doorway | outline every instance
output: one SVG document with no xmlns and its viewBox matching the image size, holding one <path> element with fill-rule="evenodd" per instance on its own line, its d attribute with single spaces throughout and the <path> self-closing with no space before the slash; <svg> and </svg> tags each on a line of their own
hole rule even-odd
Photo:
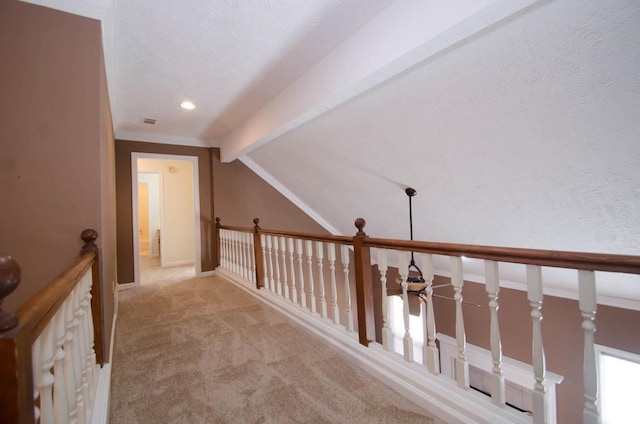
<svg viewBox="0 0 640 424">
<path fill-rule="evenodd" d="M 197 157 L 141 153 L 132 153 L 132 204 L 135 286 L 160 280 L 163 274 L 171 273 L 189 276 L 201 275 L 200 253 L 201 249 L 200 244 L 198 168 Z"/>
</svg>

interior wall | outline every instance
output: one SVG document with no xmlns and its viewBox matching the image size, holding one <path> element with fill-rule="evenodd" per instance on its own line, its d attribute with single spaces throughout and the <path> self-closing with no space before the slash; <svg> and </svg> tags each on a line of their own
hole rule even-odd
<svg viewBox="0 0 640 424">
<path fill-rule="evenodd" d="M 150 257 L 158 257 L 160 253 L 159 248 L 160 218 L 160 193 L 159 172 L 138 172 L 138 182 L 148 184 L 149 230 L 149 253 Z M 140 162 L 137 167 L 140 171 Z"/>
<path fill-rule="evenodd" d="M 327 230 L 321 226 L 269 184 L 238 160 L 228 163 L 221 163 L 219 149 L 212 149 L 212 155 L 215 207 L 215 216 L 221 218 L 222 225 L 253 227 L 253 218 L 260 217 L 260 227 L 287 231 L 308 232 L 320 234 L 328 234 Z M 356 231 L 354 226 L 354 235 Z"/>
<path fill-rule="evenodd" d="M 161 212 L 162 216 L 161 249 L 161 266 L 170 266 L 195 263 L 195 217 L 193 191 L 193 167 L 191 161 L 148 159 L 138 159 L 138 171 L 153 171 L 162 175 L 161 192 Z"/>
<path fill-rule="evenodd" d="M 3 195 L 3 205 L 0 209 L 0 250 L 11 254 L 22 267 L 22 282 L 15 292 L 4 301 L 3 308 L 14 310 L 61 272 L 78 256 L 82 243 L 79 236 L 84 228 L 94 228 L 100 233 L 99 244 L 102 250 L 105 341 L 109 339 L 113 310 L 112 282 L 115 278 L 115 240 L 113 228 L 113 176 L 109 166 L 113 161 L 113 139 L 103 66 L 100 22 L 93 20 L 17 1 L 1 1 L 0 6 L 0 90 L 3 100 L 0 105 L 0 191 Z"/>
<path fill-rule="evenodd" d="M 198 158 L 198 174 L 200 213 L 201 247 L 201 257 L 199 258 L 203 272 L 214 270 L 215 263 L 215 255 L 212 248 L 214 224 L 213 217 L 213 206 L 211 154 L 209 148 L 171 145 L 121 140 L 115 140 L 115 151 L 117 223 L 117 280 L 118 284 L 134 282 L 134 265 L 132 203 L 131 152 L 194 156 Z"/>
</svg>

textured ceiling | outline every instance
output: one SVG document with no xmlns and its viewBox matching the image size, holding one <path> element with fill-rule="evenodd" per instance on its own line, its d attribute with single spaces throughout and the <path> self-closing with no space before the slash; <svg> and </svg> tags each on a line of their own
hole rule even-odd
<svg viewBox="0 0 640 424">
<path fill-rule="evenodd" d="M 353 220 L 360 215 L 368 220 L 366 232 L 375 237 L 408 238 L 408 203 L 403 187 L 412 186 L 419 192 L 414 199 L 414 229 L 417 239 L 449 242 L 619 253 L 640 255 L 640 2 L 630 1 L 580 1 L 544 2 L 516 19 L 512 19 L 363 94 L 249 154 L 252 160 L 343 234 L 354 234 Z M 640 299 L 637 283 L 630 296 Z"/>
<path fill-rule="evenodd" d="M 116 133 L 141 131 L 168 136 L 173 135 L 197 140 L 215 142 L 252 114 L 391 2 L 388 0 L 292 0 L 230 1 L 188 0 L 177 2 L 142 0 L 116 1 L 115 15 L 116 109 Z M 189 112 L 180 109 L 179 104 L 186 98 L 197 104 L 197 109 Z M 144 116 L 157 119 L 155 126 L 143 125 L 141 121 Z"/>
<path fill-rule="evenodd" d="M 72 5 L 88 4 L 92 18 L 105 11 L 108 74 L 117 137 L 149 141 L 222 146 L 223 159 L 240 158 L 327 228 L 341 234 L 354 234 L 353 218 L 366 217 L 368 234 L 379 237 L 408 237 L 406 185 L 419 190 L 414 205 L 416 239 L 464 243 L 616 253 L 640 255 L 640 2 L 633 0 L 462 0 L 447 2 L 408 0 L 187 0 L 180 2 L 137 0 L 81 0 Z M 635 299 L 640 306 L 640 287 L 626 280 L 604 287 L 605 295 Z M 575 289 L 575 281 L 554 274 L 546 276 L 560 289 Z M 199 106 L 191 113 L 177 108 L 186 97 Z M 467 262 L 465 273 L 480 273 L 481 263 Z M 69 9 L 67 0 L 31 0 L 37 3 L 56 3 Z M 159 120 L 153 128 L 139 123 L 144 116 Z M 504 278 L 523 281 L 515 270 Z"/>
</svg>

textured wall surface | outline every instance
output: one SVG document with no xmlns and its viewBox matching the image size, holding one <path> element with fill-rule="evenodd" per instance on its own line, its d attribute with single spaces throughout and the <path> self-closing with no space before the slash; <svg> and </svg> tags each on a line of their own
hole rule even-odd
<svg viewBox="0 0 640 424">
<path fill-rule="evenodd" d="M 408 235 L 406 185 L 419 191 L 414 201 L 415 236 L 421 240 L 632 254 L 640 254 L 640 144 L 637 140 L 640 133 L 640 47 L 640 3 L 632 1 L 585 1 L 558 0 L 538 3 L 532 10 L 508 20 L 451 49 L 249 154 L 252 159 L 344 234 L 351 234 L 354 217 L 366 217 L 368 235 L 406 239 Z M 626 292 L 608 294 L 640 297 L 638 285 L 626 285 Z"/>
</svg>

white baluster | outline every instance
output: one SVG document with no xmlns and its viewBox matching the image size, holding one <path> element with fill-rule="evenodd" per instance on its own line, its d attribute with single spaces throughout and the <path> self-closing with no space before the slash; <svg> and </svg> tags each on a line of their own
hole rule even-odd
<svg viewBox="0 0 640 424">
<path fill-rule="evenodd" d="M 41 383 L 41 372 L 42 364 L 41 345 L 38 339 L 32 344 L 32 370 L 34 385 L 33 389 L 34 409 L 35 422 L 37 423 L 40 422 L 40 410 L 39 387 Z"/>
<path fill-rule="evenodd" d="M 82 387 L 84 404 L 85 422 L 90 422 L 91 416 L 91 392 L 90 388 L 91 380 L 89 362 L 90 364 L 90 352 L 88 338 L 89 338 L 87 321 L 88 315 L 88 306 L 89 302 L 87 298 L 88 293 L 85 289 L 85 280 L 83 279 L 76 287 L 74 290 L 77 294 L 79 298 L 79 321 L 80 339 L 82 342 L 82 354 L 81 358 L 82 376 Z"/>
<path fill-rule="evenodd" d="M 451 273 L 451 282 L 455 292 L 454 297 L 456 305 L 456 335 L 458 354 L 455 360 L 455 368 L 456 382 L 460 388 L 469 388 L 469 382 L 468 364 L 466 354 L 466 338 L 462 308 L 463 295 L 462 297 L 463 278 L 462 261 L 461 257 L 450 257 Z"/>
<path fill-rule="evenodd" d="M 236 231 L 232 231 L 233 250 L 234 260 L 234 270 L 235 274 L 240 275 L 241 275 L 240 260 L 240 249 L 238 239 L 238 234 Z"/>
<path fill-rule="evenodd" d="M 40 343 L 41 363 L 39 392 L 40 402 L 40 424 L 47 424 L 54 423 L 55 419 L 53 403 L 53 395 L 52 391 L 54 382 L 54 377 L 51 371 L 54 359 L 54 325 L 50 322 L 38 339 Z"/>
<path fill-rule="evenodd" d="M 323 246 L 323 242 L 316 242 L 316 249 L 317 261 L 319 273 L 319 281 L 318 286 L 320 297 L 321 310 L 321 314 L 322 318 L 327 318 L 327 307 L 325 295 L 325 285 L 323 269 L 324 251 Z"/>
<path fill-rule="evenodd" d="M 499 289 L 499 270 L 498 263 L 494 261 L 485 260 L 485 276 L 486 282 L 485 287 L 489 298 L 490 318 L 490 341 L 492 356 L 491 394 L 493 404 L 500 406 L 505 405 L 505 384 L 502 369 L 502 358 L 501 341 L 498 318 L 498 313 L 499 305 L 498 301 Z"/>
<path fill-rule="evenodd" d="M 78 360 L 77 356 L 77 352 L 74 327 L 74 306 L 73 299 L 64 303 L 65 325 L 66 325 L 64 351 L 65 349 L 64 368 L 65 382 L 67 402 L 67 408 L 69 412 L 69 419 L 70 423 L 74 423 L 78 421 L 77 416 L 77 393 L 75 369 L 75 364 Z"/>
<path fill-rule="evenodd" d="M 71 301 L 68 297 L 59 310 L 54 316 L 52 320 L 55 330 L 55 350 L 53 370 L 54 380 L 53 390 L 54 410 L 55 419 L 57 423 L 64 423 L 68 421 L 69 417 L 67 400 L 66 395 L 64 368 L 65 353 L 63 347 L 65 340 L 65 335 L 66 327 L 64 311 L 64 304 Z"/>
<path fill-rule="evenodd" d="M 282 296 L 282 289 L 280 269 L 279 246 L 279 236 L 273 236 L 273 243 L 275 262 L 275 268 L 276 288 L 278 296 Z"/>
<path fill-rule="evenodd" d="M 312 262 L 313 256 L 313 246 L 312 241 L 308 240 L 306 242 L 306 256 L 308 268 L 309 280 L 309 297 L 311 312 L 316 313 L 316 305 L 314 289 L 314 283 Z"/>
<path fill-rule="evenodd" d="M 349 273 L 350 256 L 349 255 L 349 247 L 346 245 L 341 245 L 341 259 L 343 267 L 344 278 L 345 292 L 345 308 L 347 320 L 347 331 L 352 332 L 354 331 L 354 322 L 352 308 L 350 288 Z"/>
<path fill-rule="evenodd" d="M 267 248 L 268 256 L 269 270 L 269 274 L 270 290 L 275 293 L 275 284 L 273 267 L 272 248 L 272 236 L 270 235 L 266 235 Z"/>
<path fill-rule="evenodd" d="M 408 261 L 407 252 L 402 251 L 398 251 L 398 264 L 402 290 L 403 306 L 403 313 L 405 332 L 403 339 L 403 347 L 404 359 L 409 362 L 413 362 L 413 343 L 410 331 L 410 315 L 408 295 L 407 289 L 408 285 L 407 279 L 408 275 Z"/>
<path fill-rule="evenodd" d="M 291 282 L 292 296 L 291 300 L 295 303 L 298 304 L 298 299 L 296 283 L 294 261 L 294 241 L 292 238 L 288 238 L 287 251 L 290 267 Z"/>
<path fill-rule="evenodd" d="M 260 241 L 261 249 L 261 255 L 263 263 L 263 281 L 262 283 L 265 289 L 269 289 L 269 282 L 267 274 L 268 270 L 267 265 L 267 260 L 266 247 L 267 243 L 266 240 L 266 236 L 263 234 L 260 235 L 261 243 Z"/>
<path fill-rule="evenodd" d="M 286 300 L 290 300 L 290 293 L 288 277 L 287 273 L 286 254 L 287 254 L 286 249 L 286 237 L 280 237 L 280 248 L 282 259 L 282 264 L 284 288 L 284 296 Z"/>
<path fill-rule="evenodd" d="M 596 359 L 594 346 L 595 318 L 597 305 L 596 300 L 596 292 L 595 275 L 594 271 L 578 270 L 579 296 L 579 306 L 583 320 L 582 327 L 584 331 L 584 357 L 583 368 L 585 392 L 585 403 L 583 413 L 583 424 L 598 424 L 600 420 L 597 402 L 597 386 Z"/>
<path fill-rule="evenodd" d="M 231 266 L 230 239 L 229 231 L 227 230 L 223 230 L 224 232 L 224 250 L 225 256 L 224 254 L 225 260 L 224 259 L 225 267 L 225 268 L 230 271 L 232 270 Z"/>
<path fill-rule="evenodd" d="M 392 350 L 392 335 L 389 326 L 389 301 L 387 293 L 387 272 L 388 268 L 387 261 L 387 249 L 377 248 L 377 254 L 378 268 L 380 275 L 382 296 L 381 294 L 382 308 L 382 343 L 385 350 L 390 351 Z"/>
<path fill-rule="evenodd" d="M 240 252 L 240 268 L 242 277 L 246 280 L 249 280 L 248 273 L 247 259 L 246 250 L 246 245 L 244 237 L 244 233 L 238 231 L 237 235 Z"/>
<path fill-rule="evenodd" d="M 532 393 L 533 417 L 534 423 L 548 423 L 546 415 L 547 408 L 546 401 L 544 382 L 546 370 L 541 327 L 542 315 L 541 311 L 543 296 L 541 266 L 527 265 L 527 277 L 528 299 L 530 303 L 533 333 L 532 338 L 532 358 L 535 380 L 534 390 Z"/>
<path fill-rule="evenodd" d="M 249 270 L 250 276 L 250 281 L 255 284 L 256 282 L 256 278 L 255 255 L 255 248 L 253 240 L 253 233 L 246 233 L 245 236 L 247 241 L 248 249 L 249 264 L 250 272 Z"/>
<path fill-rule="evenodd" d="M 93 408 L 93 403 L 97 386 L 97 382 L 96 357 L 94 347 L 94 335 L 93 320 L 91 306 L 91 298 L 92 274 L 91 270 L 88 270 L 84 278 L 85 296 L 86 300 L 85 313 L 85 319 L 87 332 L 88 336 L 87 341 L 87 347 L 88 351 L 87 360 L 87 364 L 89 387 L 90 394 L 89 405 L 91 405 L 91 412 Z M 88 419 L 90 422 L 90 414 Z"/>
<path fill-rule="evenodd" d="M 333 316 L 333 320 L 335 324 L 340 324 L 340 316 L 338 304 L 337 293 L 337 287 L 335 271 L 336 254 L 335 249 L 335 244 L 330 242 L 327 246 L 328 260 L 330 268 L 331 294 L 332 298 Z"/>
<path fill-rule="evenodd" d="M 80 302 L 78 290 L 74 290 L 71 294 L 73 305 L 73 318 L 72 327 L 73 337 L 75 341 L 73 345 L 74 349 L 73 361 L 75 381 L 77 417 L 79 423 L 85 423 L 85 403 L 83 389 L 84 375 L 83 371 L 82 360 L 85 356 L 84 345 L 85 347 L 85 342 L 80 326 Z"/>
<path fill-rule="evenodd" d="M 307 308 L 306 301 L 306 294 L 304 288 L 305 287 L 304 280 L 304 276 L 302 259 L 303 255 L 303 243 L 301 239 L 297 239 L 296 244 L 296 253 L 298 264 L 298 273 L 300 288 L 300 303 L 302 308 Z"/>
<path fill-rule="evenodd" d="M 431 254 L 421 254 L 421 260 L 423 275 L 427 284 L 425 289 L 426 301 L 423 306 L 423 310 L 426 322 L 424 328 L 424 332 L 423 363 L 427 365 L 427 370 L 433 374 L 440 374 L 439 351 L 436 342 L 436 329 L 433 302 L 433 281 L 434 275 L 433 258 Z"/>
</svg>

